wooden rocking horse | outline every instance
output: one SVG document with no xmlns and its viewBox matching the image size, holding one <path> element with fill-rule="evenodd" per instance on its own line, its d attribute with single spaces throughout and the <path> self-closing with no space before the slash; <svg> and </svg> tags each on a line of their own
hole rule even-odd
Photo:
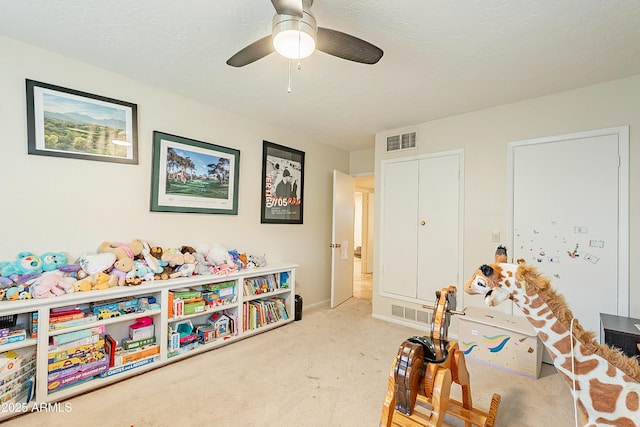
<svg viewBox="0 0 640 427">
<path fill-rule="evenodd" d="M 412 337 L 402 343 L 392 364 L 388 382 L 388 388 L 381 413 L 380 426 L 421 426 L 436 427 L 443 426 L 445 412 L 464 421 L 466 427 L 477 426 L 493 427 L 500 401 L 500 395 L 493 394 L 488 414 L 473 407 L 472 403 L 469 372 L 466 367 L 464 354 L 459 348 L 457 342 L 448 340 L 448 330 L 451 314 L 465 314 L 456 310 L 456 287 L 451 286 L 436 292 L 437 302 L 435 307 L 424 307 L 433 309 L 432 325 L 430 336 Z M 452 383 L 460 384 L 462 392 L 462 403 L 449 397 Z"/>
</svg>

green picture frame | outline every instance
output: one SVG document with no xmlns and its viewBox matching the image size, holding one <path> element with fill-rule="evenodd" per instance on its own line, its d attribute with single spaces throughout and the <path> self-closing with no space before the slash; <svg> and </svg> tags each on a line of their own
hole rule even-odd
<svg viewBox="0 0 640 427">
<path fill-rule="evenodd" d="M 238 150 L 157 131 L 153 131 L 153 154 L 150 210 L 157 212 L 171 212 L 238 215 L 238 195 L 240 150 Z"/>
</svg>

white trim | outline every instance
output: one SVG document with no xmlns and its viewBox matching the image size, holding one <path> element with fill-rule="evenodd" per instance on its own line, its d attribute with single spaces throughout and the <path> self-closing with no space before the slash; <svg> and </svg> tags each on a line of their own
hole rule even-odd
<svg viewBox="0 0 640 427">
<path fill-rule="evenodd" d="M 425 326 L 421 324 L 406 321 L 402 320 L 392 317 L 385 316 L 377 314 L 372 314 L 373 318 L 404 326 L 410 327 L 418 330 L 426 332 L 430 332 L 432 326 Z"/>
<path fill-rule="evenodd" d="M 618 179 L 618 187 L 619 191 L 618 200 L 618 285 L 617 305 L 618 315 L 627 317 L 629 313 L 629 176 L 629 125 L 621 126 L 553 136 L 510 142 L 508 144 L 507 183 L 507 241 L 512 249 L 514 246 L 513 225 L 514 158 L 514 149 L 520 146 L 587 138 L 614 135 L 618 137 L 619 160 Z"/>
</svg>

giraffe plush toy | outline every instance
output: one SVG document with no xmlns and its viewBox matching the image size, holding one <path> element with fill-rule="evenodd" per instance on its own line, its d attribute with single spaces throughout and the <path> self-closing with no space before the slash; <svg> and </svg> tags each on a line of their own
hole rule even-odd
<svg viewBox="0 0 640 427">
<path fill-rule="evenodd" d="M 520 308 L 547 349 L 555 367 L 569 386 L 577 405 L 578 419 L 582 425 L 591 427 L 602 426 L 640 427 L 640 366 L 637 359 L 628 357 L 618 350 L 596 342 L 593 332 L 584 330 L 567 306 L 565 299 L 552 288 L 548 279 L 539 274 L 535 267 L 519 261 L 518 265 L 507 263 L 506 248 L 499 247 L 493 264 L 481 266 L 464 285 L 465 293 L 484 295 L 486 304 L 493 306 L 510 299 Z"/>
</svg>

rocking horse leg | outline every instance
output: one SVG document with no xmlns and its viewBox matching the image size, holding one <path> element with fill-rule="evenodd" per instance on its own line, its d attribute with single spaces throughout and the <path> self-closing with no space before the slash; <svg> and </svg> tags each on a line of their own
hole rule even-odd
<svg viewBox="0 0 640 427">
<path fill-rule="evenodd" d="M 392 425 L 392 421 L 393 415 L 395 408 L 395 385 L 394 374 L 395 370 L 396 360 L 392 361 L 388 382 L 388 386 L 386 395 L 383 403 L 382 412 L 379 425 L 381 427 L 388 427 Z"/>
<path fill-rule="evenodd" d="M 473 408 L 469 373 L 466 364 L 464 353 L 459 350 L 456 345 L 456 347 L 450 355 L 451 359 L 451 368 L 453 377 L 453 381 L 461 386 L 462 404 L 462 408 L 469 410 Z M 469 422 L 465 422 L 465 427 L 470 427 L 473 425 Z"/>
<path fill-rule="evenodd" d="M 451 371 L 448 369 L 438 369 L 435 375 L 434 381 L 432 403 L 432 410 L 428 426 L 431 427 L 442 427 L 449 402 L 452 379 Z"/>
</svg>

